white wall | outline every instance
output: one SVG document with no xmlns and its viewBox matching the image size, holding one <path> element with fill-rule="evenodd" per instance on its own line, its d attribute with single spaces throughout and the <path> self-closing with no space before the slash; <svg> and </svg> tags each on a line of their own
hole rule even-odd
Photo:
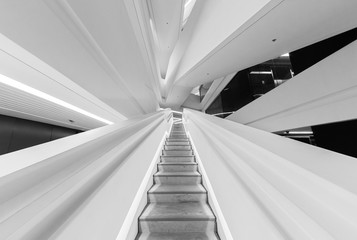
<svg viewBox="0 0 357 240">
<path fill-rule="evenodd" d="M 356 66 L 357 58 L 357 40 L 342 49 L 319 62 L 277 88 L 273 90 L 229 116 L 227 119 L 271 132 L 308 126 L 357 118 L 357 111 L 355 107 L 357 104 L 357 70 Z"/>
<path fill-rule="evenodd" d="M 258 240 L 263 239 L 294 239 L 298 240 L 309 239 L 357 239 L 357 194 L 356 181 L 357 161 L 353 158 L 269 133 L 239 124 L 190 110 L 185 109 L 184 114 L 186 130 L 188 130 L 213 190 L 207 194 L 213 193 L 218 203 L 219 209 L 212 202 L 211 204 L 218 219 L 220 236 L 224 239 Z"/>
</svg>

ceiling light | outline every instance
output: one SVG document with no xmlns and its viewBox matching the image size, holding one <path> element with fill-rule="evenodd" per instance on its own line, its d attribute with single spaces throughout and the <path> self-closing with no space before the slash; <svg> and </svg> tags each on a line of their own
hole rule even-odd
<svg viewBox="0 0 357 240">
<path fill-rule="evenodd" d="M 289 57 L 291 55 L 288 53 L 284 53 L 286 54 L 281 55 L 281 57 Z"/>
<path fill-rule="evenodd" d="M 303 135 L 311 135 L 314 133 L 311 131 L 287 131 L 289 135 L 290 134 L 293 134 L 300 135 L 298 134 Z"/>
<path fill-rule="evenodd" d="M 272 74 L 272 71 L 251 71 L 250 74 Z"/>
<path fill-rule="evenodd" d="M 0 75 L 0 83 L 7 85 L 20 90 L 38 97 L 51 102 L 59 105 L 92 118 L 101 122 L 108 124 L 113 124 L 113 122 L 109 121 L 98 116 L 94 114 L 88 112 L 84 110 L 73 105 L 63 101 L 50 95 L 33 88 L 21 83 L 1 74 Z"/>
</svg>

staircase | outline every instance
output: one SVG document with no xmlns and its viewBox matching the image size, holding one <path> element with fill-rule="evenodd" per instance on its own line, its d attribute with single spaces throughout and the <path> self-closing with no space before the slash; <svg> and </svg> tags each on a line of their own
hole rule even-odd
<svg viewBox="0 0 357 240">
<path fill-rule="evenodd" d="M 158 171 L 154 176 L 154 185 L 148 192 L 148 204 L 139 218 L 139 232 L 136 238 L 138 240 L 203 240 L 217 240 L 219 238 L 216 232 L 216 219 L 207 201 L 207 193 L 202 184 L 202 179 L 201 175 L 198 171 L 197 164 L 188 138 L 187 137 L 182 123 L 173 125 L 170 135 L 166 140 L 162 153 L 161 160 L 158 166 Z"/>
</svg>

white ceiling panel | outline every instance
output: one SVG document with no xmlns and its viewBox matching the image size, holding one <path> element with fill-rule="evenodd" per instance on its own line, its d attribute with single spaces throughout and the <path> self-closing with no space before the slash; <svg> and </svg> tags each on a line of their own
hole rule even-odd
<svg viewBox="0 0 357 240">
<path fill-rule="evenodd" d="M 41 98 L 1 83 L 0 84 L 0 114 L 32 120 L 60 126 L 83 130 L 91 129 L 106 125 L 104 123 L 69 109 L 53 103 L 49 101 L 46 101 Z"/>
<path fill-rule="evenodd" d="M 197 0 L 187 23 L 181 33 L 184 6 L 187 1 L 181 0 L 107 0 L 103 1 L 71 0 L 34 1 L 12 0 L 1 0 L 0 5 L 0 34 L 27 52 L 9 51 L 8 47 L 1 46 L 3 57 L 7 54 L 14 58 L 8 63 L 19 61 L 25 66 L 19 67 L 19 62 L 0 69 L 0 73 L 59 98 L 113 122 L 143 114 L 156 111 L 159 106 L 179 109 L 189 95 L 193 87 L 218 79 L 248 67 L 311 44 L 357 26 L 357 0 L 351 0 L 250 0 L 227 0 L 223 1 L 211 0 Z M 155 28 L 157 38 L 155 43 L 151 33 L 150 14 Z M 29 115 L 18 105 L 16 111 Z M 4 103 L 11 100 L 4 92 Z M 56 116 L 42 116 L 55 121 Z M 0 58 L 3 65 L 7 63 L 6 58 Z M 165 78 L 161 80 L 159 66 Z M 83 123 L 83 127 L 93 126 L 88 123 Z"/>
</svg>

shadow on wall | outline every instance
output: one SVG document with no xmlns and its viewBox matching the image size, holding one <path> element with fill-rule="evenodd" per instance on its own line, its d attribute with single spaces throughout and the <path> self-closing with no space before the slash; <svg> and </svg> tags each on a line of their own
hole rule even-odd
<svg viewBox="0 0 357 240">
<path fill-rule="evenodd" d="M 82 132 L 83 131 L 61 127 L 43 123 L 22 119 L 1 115 L 0 116 L 0 155 L 23 149 L 54 140 L 65 137 Z"/>
</svg>

